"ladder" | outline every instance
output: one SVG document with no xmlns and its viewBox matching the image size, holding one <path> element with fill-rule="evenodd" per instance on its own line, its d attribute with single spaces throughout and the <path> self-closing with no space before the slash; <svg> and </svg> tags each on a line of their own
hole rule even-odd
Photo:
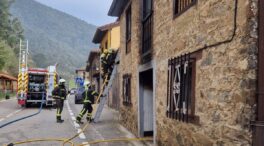
<svg viewBox="0 0 264 146">
<path fill-rule="evenodd" d="M 94 117 L 94 121 L 95 123 L 99 121 L 101 114 L 105 105 L 107 101 L 107 96 L 98 97 L 100 98 L 99 106 L 98 104 L 97 110 Z M 103 94 L 101 95 L 108 95 L 108 93 L 112 86 L 113 82 L 114 79 L 117 72 L 117 65 L 114 65 L 114 68 L 111 74 L 110 80 L 108 82 L 107 87 L 106 85 L 103 91 Z M 115 63 L 119 61 L 119 54 L 118 52 L 115 59 Z"/>
<path fill-rule="evenodd" d="M 26 41 L 20 40 L 20 44 L 19 61 L 19 66 L 18 83 L 18 97 L 23 99 L 24 97 L 25 99 L 25 95 L 27 90 L 27 82 L 28 78 L 26 73 L 27 73 L 28 68 L 27 63 L 28 65 L 28 41 Z"/>
</svg>

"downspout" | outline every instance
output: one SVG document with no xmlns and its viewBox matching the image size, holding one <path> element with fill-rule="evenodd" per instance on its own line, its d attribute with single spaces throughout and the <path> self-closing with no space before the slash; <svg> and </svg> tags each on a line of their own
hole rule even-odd
<svg viewBox="0 0 264 146">
<path fill-rule="evenodd" d="M 258 15 L 259 13 L 258 22 L 259 29 L 258 32 L 258 60 L 257 79 L 257 83 L 256 98 L 257 102 L 256 121 L 252 124 L 254 128 L 253 139 L 253 146 L 263 146 L 264 142 L 264 97 L 264 0 L 259 0 L 259 5 L 258 3 L 259 8 Z"/>
</svg>

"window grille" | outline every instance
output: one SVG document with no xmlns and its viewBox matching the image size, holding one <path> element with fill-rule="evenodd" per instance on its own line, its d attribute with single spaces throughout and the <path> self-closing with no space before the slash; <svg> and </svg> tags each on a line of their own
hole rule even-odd
<svg viewBox="0 0 264 146">
<path fill-rule="evenodd" d="M 142 62 L 145 62 L 150 61 L 149 57 L 148 57 L 151 52 L 152 48 L 152 14 L 153 10 L 152 9 L 152 0 L 143 0 L 143 10 L 142 31 L 142 51 L 141 49 L 143 60 L 146 60 Z"/>
<path fill-rule="evenodd" d="M 194 94 L 195 72 L 194 74 L 195 66 L 195 59 L 190 58 L 190 54 L 186 54 L 175 58 L 169 59 L 168 64 L 168 72 L 167 93 L 167 117 L 170 118 L 185 122 L 189 122 L 193 117 L 194 119 Z"/>
<path fill-rule="evenodd" d="M 131 9 L 131 5 L 130 5 L 127 10 L 126 13 L 126 53 L 129 53 L 131 50 L 131 36 L 132 22 Z"/>
<path fill-rule="evenodd" d="M 123 105 L 127 106 L 132 105 L 131 98 L 131 75 L 127 74 L 123 76 Z"/>
<path fill-rule="evenodd" d="M 187 10 L 192 6 L 195 4 L 196 4 L 197 0 L 174 0 L 174 16 L 177 16 L 181 14 Z"/>
</svg>

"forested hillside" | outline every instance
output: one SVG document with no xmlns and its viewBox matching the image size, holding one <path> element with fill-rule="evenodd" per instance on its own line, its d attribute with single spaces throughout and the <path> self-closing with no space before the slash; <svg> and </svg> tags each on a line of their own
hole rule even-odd
<svg viewBox="0 0 264 146">
<path fill-rule="evenodd" d="M 23 39 L 23 30 L 21 26 L 20 21 L 9 13 L 9 9 L 12 2 L 13 1 L 7 0 L 0 0 L 0 71 L 8 72 L 9 73 L 15 75 L 17 74 L 18 66 L 18 52 L 19 48 L 18 44 L 20 39 Z"/>
<path fill-rule="evenodd" d="M 47 67 L 48 65 L 58 63 L 58 68 L 60 73 L 68 78 L 73 74 L 75 69 L 85 66 L 88 54 L 90 49 L 96 47 L 92 42 L 92 38 L 96 29 L 96 26 L 87 23 L 74 17 L 41 4 L 33 0 L 16 0 L 11 7 L 11 13 L 21 21 L 24 31 L 25 38 L 29 40 L 29 44 L 30 54 L 37 67 Z"/>
</svg>

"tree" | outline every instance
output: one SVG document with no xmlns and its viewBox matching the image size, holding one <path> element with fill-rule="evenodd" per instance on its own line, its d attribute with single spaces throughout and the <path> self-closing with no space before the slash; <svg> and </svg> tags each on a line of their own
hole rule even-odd
<svg viewBox="0 0 264 146">
<path fill-rule="evenodd" d="M 4 67 L 6 63 L 6 61 L 9 55 L 8 52 L 9 47 L 4 41 L 0 41 L 0 69 L 1 71 Z"/>
<path fill-rule="evenodd" d="M 18 54 L 18 45 L 19 40 L 24 38 L 23 35 L 23 30 L 22 26 L 20 22 L 17 18 L 13 18 L 11 14 L 9 12 L 10 5 L 15 1 L 11 0 L 0 0 L 0 49 L 0 70 L 4 69 L 8 71 L 13 73 L 13 74 L 17 72 L 17 68 L 18 60 L 17 58 Z"/>
</svg>

